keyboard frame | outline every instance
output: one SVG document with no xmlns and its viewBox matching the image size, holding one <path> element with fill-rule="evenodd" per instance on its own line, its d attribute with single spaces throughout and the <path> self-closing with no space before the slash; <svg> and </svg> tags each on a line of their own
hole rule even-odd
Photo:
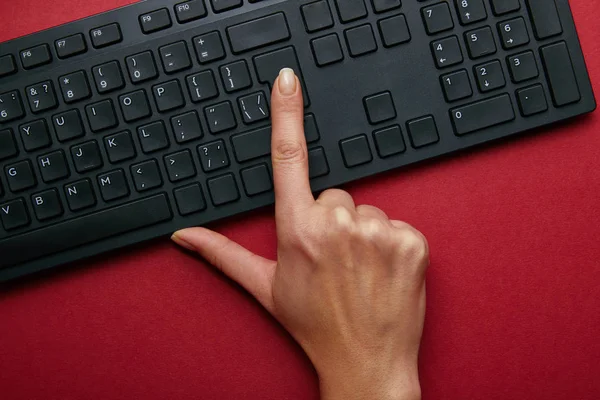
<svg viewBox="0 0 600 400">
<path fill-rule="evenodd" d="M 273 204 L 273 192 L 249 198 L 244 193 L 237 166 L 245 167 L 268 161 L 268 156 L 245 164 L 236 164 L 229 136 L 266 125 L 244 126 L 236 107 L 238 129 L 228 134 L 213 135 L 207 131 L 202 111 L 205 106 L 229 100 L 234 104 L 237 97 L 260 90 L 268 94 L 268 87 L 257 83 L 256 70 L 250 68 L 254 84 L 251 89 L 229 95 L 224 92 L 219 81 L 218 66 L 245 58 L 251 67 L 251 57 L 288 46 L 295 47 L 311 102 L 307 110 L 317 117 L 321 139 L 308 148 L 324 147 L 331 173 L 311 181 L 315 192 L 447 154 L 543 127 L 593 111 L 596 104 L 568 0 L 555 0 L 563 27 L 562 36 L 536 41 L 530 18 L 524 17 L 532 41 L 526 46 L 506 51 L 498 45 L 496 23 L 527 14 L 526 7 L 522 0 L 522 11 L 497 18 L 488 8 L 488 19 L 465 28 L 460 25 L 453 2 L 449 3 L 455 24 L 454 30 L 431 36 L 427 35 L 420 14 L 420 8 L 436 2 L 416 2 L 404 1 L 401 8 L 384 14 L 374 14 L 370 0 L 365 1 L 370 14 L 364 19 L 346 24 L 340 22 L 332 0 L 330 4 L 335 23 L 333 28 L 313 34 L 307 34 L 299 8 L 312 1 L 274 0 L 250 4 L 219 14 L 213 13 L 207 1 L 208 16 L 190 23 L 178 24 L 173 12 L 176 1 L 147 0 L 16 39 L 0 44 L 0 54 L 10 53 L 16 57 L 19 51 L 43 43 L 49 44 L 53 57 L 51 64 L 28 71 L 23 70 L 18 59 L 19 73 L 0 79 L 0 93 L 20 89 L 25 110 L 30 111 L 22 90 L 28 85 L 43 81 L 52 76 L 59 104 L 58 108 L 34 116 L 28 111 L 25 117 L 2 126 L 12 128 L 18 143 L 18 125 L 31 119 L 43 118 L 107 98 L 113 99 L 119 127 L 93 135 L 83 112 L 86 137 L 62 145 L 54 139 L 52 146 L 34 152 L 27 158 L 64 148 L 72 174 L 68 179 L 54 184 L 40 185 L 25 192 L 7 196 L 6 179 L 2 179 L 5 192 L 0 202 L 23 196 L 29 204 L 29 195 L 49 187 L 57 187 L 61 192 L 63 184 L 83 178 L 75 173 L 68 151 L 69 146 L 93 139 L 100 142 L 105 135 L 130 130 L 138 152 L 135 159 L 115 165 L 106 160 L 102 168 L 87 175 L 93 182 L 98 174 L 121 168 L 128 174 L 129 165 L 148 159 L 158 159 L 163 179 L 164 187 L 137 195 L 129 177 L 131 200 L 165 192 L 169 198 L 174 217 L 171 221 L 103 240 L 5 269 L 0 269 L 0 282 L 166 235 L 184 227 L 204 225 Z M 173 184 L 168 179 L 162 157 L 184 148 L 190 148 L 198 166 L 196 146 L 219 139 L 227 141 L 231 166 L 227 170 L 209 174 L 211 177 L 234 171 L 242 200 L 219 207 L 210 204 L 203 171 L 194 179 Z M 171 147 L 164 151 L 144 156 L 136 139 L 135 127 L 162 118 L 171 134 L 168 117 L 198 109 L 204 132 L 203 140 L 180 145 L 170 136 Z M 232 54 L 227 42 L 225 27 L 277 12 L 284 10 L 292 36 L 289 40 L 250 51 L 238 56 Z M 562 40 L 567 42 L 581 95 L 578 103 L 559 108 L 553 107 L 538 48 Z M 514 121 L 464 136 L 455 136 L 449 115 L 449 109 L 509 92 L 516 116 Z M 118 96 L 141 88 L 146 89 L 154 116 L 130 125 L 125 123 L 116 100 Z M 343 41 L 345 29 L 368 23 L 374 28 L 379 49 L 370 56 L 351 58 Z M 395 120 L 374 126 L 369 124 L 362 103 L 363 96 L 391 90 L 398 114 Z M 376 30 L 378 20 L 397 14 L 406 14 L 412 38 L 408 44 L 385 49 Z M 166 114 L 158 113 L 151 94 L 150 86 L 173 79 L 180 79 L 186 102 L 185 107 Z M 314 61 L 309 40 L 334 32 L 341 38 L 345 59 L 341 64 L 320 68 Z M 220 89 L 220 96 L 212 101 L 195 104 L 190 101 L 184 79 L 188 75 L 212 68 Z M 82 69 L 86 71 L 93 96 L 70 106 L 63 103 L 56 81 L 57 77 Z M 227 55 L 225 59 L 202 66 L 196 60 L 190 38 L 218 29 L 223 39 Z M 119 59 L 126 84 L 124 88 L 108 95 L 98 95 L 91 74 L 92 66 Z M 501 59 L 507 83 L 505 88 L 485 94 L 479 92 L 472 76 L 472 66 L 495 59 Z M 372 131 L 395 124 L 401 125 L 407 149 L 402 155 L 383 159 L 377 156 L 372 136 Z M 210 208 L 197 214 L 181 217 L 176 210 L 173 190 L 193 182 L 200 182 Z M 503 57 L 527 50 L 533 50 L 541 77 L 534 81 L 513 85 Z M 374 158 L 374 162 L 350 169 L 345 168 L 338 140 L 366 133 Z M 459 36 L 464 59 L 462 64 L 442 70 L 435 68 L 429 42 L 452 35 Z M 407 135 L 406 122 L 427 115 L 434 115 L 441 140 L 436 145 L 417 149 L 411 147 Z M 149 49 L 154 53 L 159 77 L 138 85 L 131 85 L 124 62 L 125 57 Z M 193 64 L 193 68 L 171 75 L 164 75 L 157 48 L 185 39 Z M 462 35 L 467 31 L 488 25 L 492 27 L 498 50 L 497 54 L 474 60 L 469 58 Z M 536 83 L 543 84 L 550 111 L 527 118 L 520 116 L 514 91 Z M 471 98 L 451 103 L 446 103 L 438 77 L 460 69 L 469 70 L 474 94 Z M 147 35 L 142 33 L 138 21 L 139 15 L 164 7 L 170 10 L 173 27 Z M 94 50 L 89 37 L 90 29 L 119 22 L 123 38 L 122 42 L 103 49 Z M 54 40 L 83 32 L 88 46 L 86 53 L 61 61 L 56 55 Z M 428 74 L 434 82 L 422 82 L 418 97 L 409 94 L 418 89 L 413 77 Z M 413 71 L 401 77 L 384 74 L 388 70 L 409 71 L 414 65 L 427 72 Z M 328 120 L 319 115 L 332 106 L 336 112 Z M 48 225 L 39 222 L 32 216 L 32 224 L 27 230 Z M 109 208 L 99 198 L 98 205 L 91 212 Z M 20 145 L 20 156 L 2 162 L 10 163 L 23 159 L 23 151 Z M 402 97 L 399 87 L 407 87 L 408 96 Z M 0 229 L 0 240 L 12 236 Z M 365 77 L 369 74 L 381 79 L 345 79 Z"/>
</svg>

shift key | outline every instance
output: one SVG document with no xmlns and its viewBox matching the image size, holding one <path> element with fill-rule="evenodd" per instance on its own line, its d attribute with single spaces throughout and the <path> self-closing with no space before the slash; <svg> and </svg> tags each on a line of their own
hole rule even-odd
<svg viewBox="0 0 600 400">
<path fill-rule="evenodd" d="M 514 120 L 515 116 L 511 100 L 507 93 L 506 94 L 473 103 L 454 109 L 450 111 L 456 135 L 463 135 Z"/>
<path fill-rule="evenodd" d="M 273 14 L 246 22 L 232 26 L 227 28 L 227 32 L 233 52 L 237 54 L 257 48 L 265 46 L 285 40 L 290 39 L 290 34 L 285 16 L 282 12 Z"/>
</svg>

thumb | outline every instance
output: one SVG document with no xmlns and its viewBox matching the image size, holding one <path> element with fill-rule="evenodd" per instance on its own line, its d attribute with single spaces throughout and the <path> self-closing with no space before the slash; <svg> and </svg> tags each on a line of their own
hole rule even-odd
<svg viewBox="0 0 600 400">
<path fill-rule="evenodd" d="M 203 228 L 189 228 L 174 233 L 171 239 L 179 245 L 189 250 L 196 252 L 222 272 L 242 286 L 252 295 L 273 315 L 274 309 L 272 290 L 272 284 L 277 263 L 257 255 L 253 253 L 219 233 Z"/>
</svg>

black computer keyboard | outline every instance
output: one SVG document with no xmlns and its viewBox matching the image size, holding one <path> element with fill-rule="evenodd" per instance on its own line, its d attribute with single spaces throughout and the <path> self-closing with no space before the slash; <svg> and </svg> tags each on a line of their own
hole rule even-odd
<svg viewBox="0 0 600 400">
<path fill-rule="evenodd" d="M 282 67 L 292 67 L 302 79 L 306 110 L 305 119 L 312 187 L 316 191 L 593 111 L 595 102 L 567 0 L 301 0 L 150 0 L 0 44 L 0 280 L 6 280 L 163 235 L 187 226 L 200 225 L 273 203 L 269 110 L 270 86 Z"/>
</svg>

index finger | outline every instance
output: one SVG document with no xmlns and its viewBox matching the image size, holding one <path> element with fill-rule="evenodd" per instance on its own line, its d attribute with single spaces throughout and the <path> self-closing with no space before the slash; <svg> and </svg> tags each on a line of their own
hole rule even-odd
<svg viewBox="0 0 600 400">
<path fill-rule="evenodd" d="M 310 188 L 308 156 L 307 146 L 304 131 L 304 109 L 301 85 L 293 70 L 285 67 L 280 73 L 273 86 L 271 102 L 272 114 L 272 136 L 271 140 L 274 187 L 275 187 L 276 213 L 278 217 L 285 216 L 304 210 L 314 204 L 314 197 Z"/>
</svg>

